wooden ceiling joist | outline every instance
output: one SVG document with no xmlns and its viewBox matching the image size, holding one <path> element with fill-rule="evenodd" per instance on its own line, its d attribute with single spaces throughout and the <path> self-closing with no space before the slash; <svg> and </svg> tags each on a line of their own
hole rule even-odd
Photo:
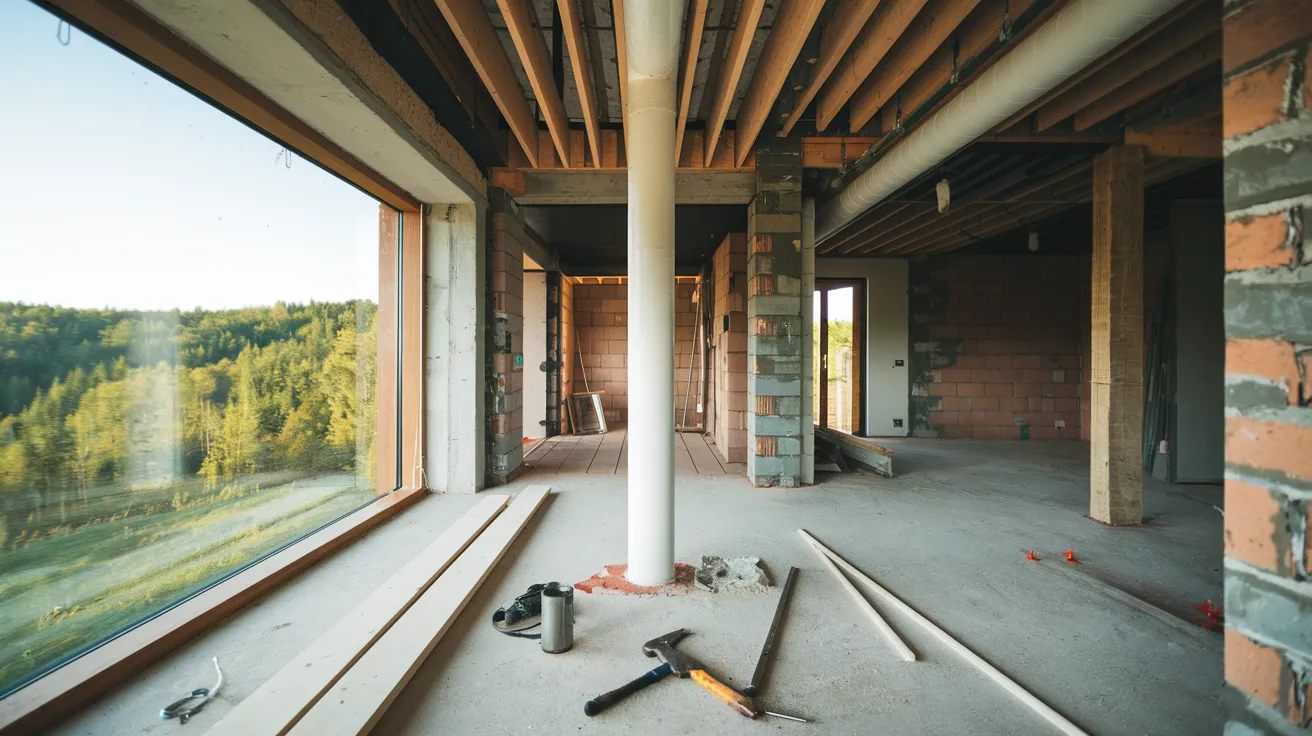
<svg viewBox="0 0 1312 736">
<path fill-rule="evenodd" d="M 967 79 L 953 79 L 958 75 L 961 62 L 981 56 L 997 39 L 1003 27 L 1033 6 L 1038 0 L 1015 0 L 1008 2 L 989 1 L 978 5 L 953 35 L 956 43 L 947 43 L 938 47 L 925 62 L 908 70 L 900 87 L 891 91 L 886 97 L 880 113 L 882 129 L 887 133 L 897 126 L 900 114 L 903 118 L 914 112 L 945 87 L 955 82 L 956 86 L 950 95 L 955 94 L 968 83 Z M 997 54 L 985 64 L 995 63 L 1002 54 Z M 976 78 L 984 68 L 974 70 Z M 897 104 L 886 104 L 896 99 Z M 945 97 L 939 104 L 947 101 Z"/>
<path fill-rule="evenodd" d="M 683 48 L 684 55 L 680 69 L 678 110 L 676 124 L 675 159 L 677 165 L 681 158 L 695 75 L 706 18 L 707 9 L 709 4 L 708 0 L 693 0 L 686 23 L 687 31 Z"/>
<path fill-rule="evenodd" d="M 845 55 L 880 3 L 880 0 L 845 0 L 836 8 L 821 34 L 819 50 L 809 82 L 798 96 L 793 110 L 787 119 L 782 130 L 784 136 L 789 134 Z"/>
<path fill-rule="evenodd" d="M 1145 43 L 1127 52 L 1040 108 L 1035 117 L 1035 126 L 1038 131 L 1045 131 L 1111 93 L 1147 71 L 1166 63 L 1218 31 L 1220 27 L 1219 9 L 1210 3 L 1198 9 L 1173 26 L 1164 29 L 1153 36 L 1151 43 Z"/>
<path fill-rule="evenodd" d="M 1219 3 L 1215 0 L 1190 0 L 1177 8 L 1071 77 L 999 125 L 996 130 L 1000 132 L 1009 129 L 1032 115 L 1053 100 L 1059 97 L 1140 46 L 1145 41 L 1173 25 L 1192 13 L 1205 2 L 1214 7 L 1210 12 L 1217 13 L 1219 18 Z"/>
<path fill-rule="evenodd" d="M 857 38 L 861 39 L 842 60 L 828 82 L 821 91 L 816 106 L 816 130 L 824 131 L 842 108 L 876 67 L 926 4 L 926 0 L 891 0 L 880 5 Z M 969 0 L 938 0 L 949 2 L 963 2 Z"/>
<path fill-rule="evenodd" d="M 534 20 L 535 9 L 525 0 L 497 0 L 497 5 L 500 10 L 529 82 L 562 162 L 568 165 L 570 160 L 569 149 L 568 121 L 560 95 L 556 91 L 552 74 L 552 62 L 543 37 Z"/>
<path fill-rule="evenodd" d="M 716 89 L 710 116 L 706 122 L 705 159 L 709 163 L 712 159 L 737 88 L 764 5 L 764 0 L 742 0 L 731 41 L 721 71 L 721 75 Z"/>
<path fill-rule="evenodd" d="M 776 16 L 742 103 L 737 111 L 735 163 L 742 166 L 773 107 L 784 84 L 824 5 L 824 0 L 784 0 L 784 5 Z"/>
<path fill-rule="evenodd" d="M 1151 69 L 1076 113 L 1074 117 L 1074 125 L 1077 131 L 1086 130 L 1117 113 L 1219 62 L 1221 58 L 1221 35 L 1219 28 L 1213 35 L 1197 43 L 1158 66 Z"/>
<path fill-rule="evenodd" d="M 982 0 L 950 0 L 929 5 L 916 19 L 913 24 L 852 97 L 850 104 L 850 130 L 861 130 L 903 85 L 948 39 Z"/>
<path fill-rule="evenodd" d="M 482 81 L 489 91 L 515 137 L 533 165 L 537 166 L 537 130 L 536 119 L 520 86 L 511 62 L 497 38 L 496 31 L 481 3 L 476 0 L 434 0 Z"/>
<path fill-rule="evenodd" d="M 624 9 L 624 0 L 612 0 L 612 17 L 616 49 L 616 56 L 621 106 L 621 125 L 623 130 L 626 151 L 628 146 L 627 131 L 627 112 L 628 94 L 626 29 Z"/>
<path fill-rule="evenodd" d="M 599 116 L 595 89 L 588 61 L 588 55 L 579 8 L 576 4 L 577 0 L 558 0 L 557 4 L 561 18 L 562 28 L 570 58 L 594 167 L 601 167 Z"/>
</svg>

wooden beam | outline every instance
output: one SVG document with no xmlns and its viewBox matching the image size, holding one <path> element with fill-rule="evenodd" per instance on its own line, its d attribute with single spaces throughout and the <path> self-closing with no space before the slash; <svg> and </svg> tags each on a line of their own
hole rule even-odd
<svg viewBox="0 0 1312 736">
<path fill-rule="evenodd" d="M 1142 131 L 1126 129 L 1124 133 L 1124 144 L 1142 146 L 1147 154 L 1153 156 L 1174 158 L 1179 157 L 1222 158 L 1222 131 L 1219 119 L 1209 119 L 1184 124 L 1164 125 Z"/>
<path fill-rule="evenodd" d="M 1219 0 L 1189 0 L 1155 22 L 1069 78 L 1064 82 L 1009 118 L 995 129 L 1001 133 L 1029 117 L 1053 100 L 1059 97 L 1140 46 L 1145 41 L 1173 25 L 1194 11 L 1204 2 L 1215 4 L 1216 9 L 1211 11 L 1219 14 Z"/>
<path fill-rule="evenodd" d="M 864 42 L 855 47 L 841 62 L 830 80 L 820 92 L 816 110 L 816 130 L 824 131 L 841 109 L 889 51 L 925 5 L 927 0 L 896 0 L 883 3 L 866 25 L 860 36 Z M 947 0 L 955 2 L 962 2 L 967 0 Z"/>
<path fill-rule="evenodd" d="M 916 111 L 943 89 L 952 83 L 953 89 L 935 106 L 939 108 L 966 86 L 970 80 L 956 77 L 965 61 L 979 57 L 994 44 L 1003 25 L 1028 10 L 1037 0 L 1014 0 L 1006 3 L 991 2 L 978 6 L 975 12 L 971 13 L 953 35 L 955 39 L 955 52 L 952 44 L 942 46 L 917 68 L 913 68 L 898 89 L 886 95 L 880 113 L 881 125 L 886 134 L 898 125 L 899 107 L 903 117 Z M 976 78 L 990 65 L 996 62 L 1007 52 L 1003 51 L 988 59 L 984 65 L 975 69 L 972 78 Z M 1013 36 L 1009 42 L 1011 49 L 1021 40 L 1021 36 Z M 1038 24 L 1032 22 L 1026 30 L 1030 30 Z M 898 104 L 890 104 L 896 97 Z"/>
<path fill-rule="evenodd" d="M 621 121 L 626 151 L 628 146 L 627 131 L 627 115 L 628 91 L 626 31 L 624 9 L 624 0 L 612 0 L 612 18 L 616 48 L 616 58 L 618 71 L 621 108 Z"/>
<path fill-rule="evenodd" d="M 785 0 L 775 18 L 746 93 L 737 113 L 735 129 L 737 134 L 735 161 L 738 166 L 742 166 L 772 109 L 784 84 L 824 5 L 824 0 Z"/>
<path fill-rule="evenodd" d="M 1128 52 L 1041 107 L 1035 117 L 1035 129 L 1039 131 L 1047 130 L 1098 100 L 1110 94 L 1142 74 L 1167 62 L 1219 31 L 1220 23 L 1209 4 L 1188 16 L 1175 26 L 1165 29 L 1153 37 L 1151 43 L 1144 44 Z"/>
<path fill-rule="evenodd" d="M 492 184 L 510 183 L 507 189 L 520 205 L 572 204 L 623 204 L 627 202 L 627 171 L 619 169 L 547 170 L 541 169 L 511 170 L 493 168 L 489 173 Z M 751 170 L 676 169 L 675 204 L 749 204 L 756 192 L 756 174 Z"/>
<path fill-rule="evenodd" d="M 594 84 L 591 75 L 580 12 L 575 0 L 557 0 L 565 39 L 569 54 L 584 120 L 590 152 L 594 166 L 601 167 L 601 158 L 598 109 Z"/>
<path fill-rule="evenodd" d="M 410 607 L 492 521 L 504 508 L 510 497 L 504 494 L 485 497 L 443 532 L 436 540 L 365 598 L 326 632 L 226 714 L 207 731 L 207 736 L 247 736 L 255 733 L 284 734 Z"/>
<path fill-rule="evenodd" d="M 882 0 L 844 0 L 835 10 L 827 23 L 821 36 L 819 53 L 808 83 L 798 98 L 782 129 L 783 135 L 788 135 L 836 68 L 871 16 Z"/>
<path fill-rule="evenodd" d="M 564 165 L 569 166 L 568 122 L 563 103 L 555 88 L 551 60 L 542 35 L 535 21 L 535 8 L 526 0 L 497 0 L 497 5 L 500 10 L 508 31 L 561 160 Z"/>
<path fill-rule="evenodd" d="M 1120 87 L 1076 113 L 1074 119 L 1074 127 L 1079 131 L 1085 130 L 1121 111 L 1220 61 L 1221 57 L 1221 33 L 1216 33 Z"/>
<path fill-rule="evenodd" d="M 710 115 L 706 123 L 705 160 L 708 166 L 712 159 L 739 82 L 764 5 L 764 0 L 742 0 L 736 24 L 721 71 L 721 75 L 715 91 Z"/>
<path fill-rule="evenodd" d="M 675 159 L 677 166 L 681 156 L 697 63 L 705 24 L 708 0 L 693 0 L 686 23 L 687 32 L 684 44 L 684 56 L 680 71 L 679 88 L 679 104 L 676 123 Z"/>
<path fill-rule="evenodd" d="M 1141 462 L 1143 367 L 1143 152 L 1136 147 L 1117 146 L 1098 156 L 1094 164 L 1092 287 L 1090 517 L 1102 523 L 1117 525 L 1138 525 L 1142 522 Z"/>
<path fill-rule="evenodd" d="M 537 485 L 525 488 L 501 514 L 332 687 L 288 733 L 308 735 L 333 734 L 362 736 L 371 730 L 441 639 L 541 505 L 550 491 L 549 487 Z"/>
<path fill-rule="evenodd" d="M 879 138 L 863 137 L 808 137 L 802 139 L 802 164 L 803 168 L 839 169 L 854 161 L 872 145 L 878 142 Z"/>
<path fill-rule="evenodd" d="M 510 60 L 499 40 L 486 11 L 478 0 L 434 0 L 483 83 L 487 88 L 532 165 L 538 165 L 536 140 L 537 132 L 536 118 L 519 83 Z"/>
<path fill-rule="evenodd" d="M 949 38 L 982 0 L 948 0 L 932 3 L 918 16 L 913 24 L 852 97 L 849 109 L 849 129 L 856 131 L 865 126 L 902 86 Z M 1011 11 L 1017 15 L 1024 10 L 1018 8 Z M 912 109 L 904 105 L 904 110 Z"/>
<path fill-rule="evenodd" d="M 830 254 L 837 250 L 839 254 L 846 252 L 845 248 L 857 247 L 876 237 L 882 232 L 893 225 L 888 222 L 896 216 L 901 221 L 911 220 L 933 209 L 934 205 L 918 202 L 899 202 L 886 200 L 864 215 L 836 236 L 826 240 L 817 246 L 817 255 Z"/>
<path fill-rule="evenodd" d="M 132 677 L 137 672 L 233 614 L 366 533 L 428 493 L 418 489 L 402 489 L 393 492 L 352 513 L 133 628 L 36 681 L 0 700 L 0 733 L 43 733 L 51 726 Z"/>
<path fill-rule="evenodd" d="M 47 4 L 63 15 L 146 62 L 168 76 L 282 142 L 378 199 L 397 209 L 419 208 L 418 200 L 267 97 L 253 86 L 178 37 L 167 28 L 126 0 L 48 0 Z"/>
</svg>

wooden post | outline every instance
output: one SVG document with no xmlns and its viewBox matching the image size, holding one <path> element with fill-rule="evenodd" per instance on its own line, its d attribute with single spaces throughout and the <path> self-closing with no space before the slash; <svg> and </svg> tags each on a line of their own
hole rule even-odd
<svg viewBox="0 0 1312 736">
<path fill-rule="evenodd" d="M 1112 525 L 1138 525 L 1141 521 L 1141 461 L 1143 361 L 1143 149 L 1131 146 L 1114 146 L 1095 159 L 1093 182 L 1093 230 L 1091 338 L 1091 480 L 1090 518 Z"/>
</svg>

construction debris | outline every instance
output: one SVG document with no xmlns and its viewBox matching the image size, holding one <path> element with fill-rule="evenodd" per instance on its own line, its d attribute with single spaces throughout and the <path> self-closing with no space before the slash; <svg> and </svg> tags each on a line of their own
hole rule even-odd
<svg viewBox="0 0 1312 736">
<path fill-rule="evenodd" d="M 696 570 L 693 566 L 682 563 L 676 563 L 674 581 L 663 585 L 651 586 L 637 585 L 627 580 L 624 576 L 627 570 L 627 564 L 608 565 L 600 572 L 585 580 L 575 584 L 573 588 L 588 593 L 603 593 L 607 592 L 634 595 L 678 595 L 686 593 L 692 589 L 694 576 Z"/>
<path fill-rule="evenodd" d="M 696 570 L 695 583 L 697 588 L 715 593 L 726 592 L 755 593 L 764 593 L 770 586 L 768 577 L 761 567 L 759 557 L 722 558 L 717 556 L 703 556 L 701 566 Z"/>
</svg>

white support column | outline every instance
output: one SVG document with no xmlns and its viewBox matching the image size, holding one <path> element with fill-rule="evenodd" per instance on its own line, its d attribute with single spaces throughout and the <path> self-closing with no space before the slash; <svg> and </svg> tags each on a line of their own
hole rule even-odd
<svg viewBox="0 0 1312 736">
<path fill-rule="evenodd" d="M 641 585 L 659 585 L 674 579 L 674 272 L 675 178 L 674 162 L 676 74 L 684 4 L 666 0 L 638 0 L 627 5 L 626 23 L 644 32 L 627 34 L 628 68 L 628 116 L 626 122 L 628 144 L 628 404 L 628 580 Z"/>
<path fill-rule="evenodd" d="M 483 487 L 485 456 L 485 382 L 483 334 L 486 321 L 485 289 L 486 279 L 486 213 L 481 205 L 434 205 L 428 217 L 425 276 L 425 407 L 426 451 L 425 468 L 427 487 L 443 492 L 474 493 Z"/>
</svg>

